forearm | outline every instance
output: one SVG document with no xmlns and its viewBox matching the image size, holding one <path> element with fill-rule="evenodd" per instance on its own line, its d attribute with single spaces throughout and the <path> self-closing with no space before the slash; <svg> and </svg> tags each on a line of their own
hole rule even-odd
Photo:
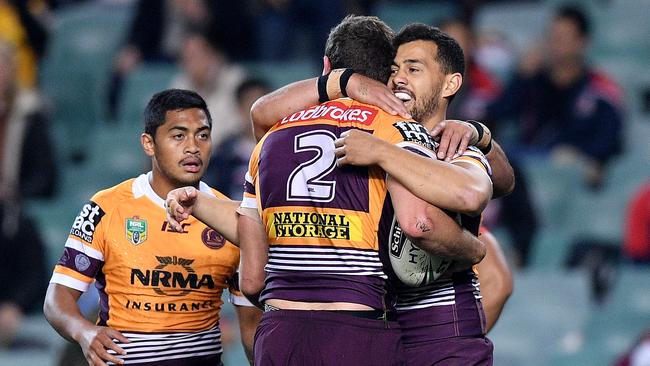
<svg viewBox="0 0 650 366">
<path fill-rule="evenodd" d="M 438 208 L 433 206 L 426 207 L 426 216 L 430 221 L 435 223 L 431 230 L 423 233 L 415 242 L 419 247 L 434 255 L 453 260 L 457 266 L 468 267 L 479 262 L 484 258 L 486 251 L 485 245 L 474 235 L 460 226 L 455 220 Z"/>
<path fill-rule="evenodd" d="M 514 190 L 515 182 L 514 171 L 505 153 L 498 143 L 493 140 L 492 143 L 492 148 L 486 156 L 492 169 L 493 194 L 493 198 L 501 197 L 509 194 Z"/>
<path fill-rule="evenodd" d="M 229 241 L 237 246 L 239 239 L 237 233 L 237 215 L 236 211 L 240 204 L 240 201 L 235 201 L 224 199 L 216 198 L 205 193 L 199 191 L 197 197 L 196 201 L 191 214 L 196 218 L 221 234 Z"/>
<path fill-rule="evenodd" d="M 258 140 L 276 123 L 281 119 L 291 114 L 299 111 L 308 107 L 319 103 L 317 84 L 318 77 L 300 81 L 285 86 L 258 99 L 253 105 L 251 109 L 251 116 L 253 123 L 253 127 L 256 139 Z"/>
<path fill-rule="evenodd" d="M 486 255 L 483 261 L 478 264 L 477 268 L 479 280 L 481 284 L 481 290 L 483 307 L 486 315 L 487 325 L 487 332 L 491 329 L 498 319 L 504 307 L 506 302 L 513 290 L 513 281 L 512 274 L 505 258 L 505 256 L 494 236 L 488 232 L 481 234 L 481 241 L 485 243 L 487 251 Z"/>
<path fill-rule="evenodd" d="M 86 329 L 94 325 L 84 318 L 77 304 L 78 296 L 73 295 L 71 291 L 76 291 L 64 289 L 62 285 L 54 284 L 50 284 L 48 288 L 44 304 L 43 311 L 47 320 L 60 335 L 69 341 L 78 342 L 81 333 Z"/>
<path fill-rule="evenodd" d="M 380 149 L 375 150 L 378 155 L 378 164 L 381 168 L 407 188 L 411 193 L 429 203 L 443 209 L 473 215 L 479 214 L 490 199 L 491 192 L 489 187 L 474 174 L 467 169 L 456 165 L 418 155 L 396 146 L 388 143 L 383 143 Z"/>
<path fill-rule="evenodd" d="M 392 199 L 396 217 L 404 233 L 420 248 L 434 255 L 449 259 L 461 264 L 466 267 L 480 261 L 485 254 L 485 246 L 480 240 L 463 228 L 449 215 L 437 207 L 433 206 L 414 196 L 406 188 L 391 177 L 386 181 Z"/>
<path fill-rule="evenodd" d="M 253 365 L 254 361 L 254 356 L 253 352 L 254 346 L 254 337 L 256 329 L 261 317 L 262 312 L 256 308 L 245 306 L 236 306 L 235 308 L 237 312 L 240 329 L 241 342 L 250 365 Z"/>
<path fill-rule="evenodd" d="M 264 268 L 268 259 L 268 246 L 266 234 L 261 222 L 246 215 L 240 215 L 237 226 L 240 239 L 240 288 L 243 294 L 254 304 L 259 308 L 263 307 L 259 300 L 260 294 L 264 287 L 265 275 Z"/>
</svg>

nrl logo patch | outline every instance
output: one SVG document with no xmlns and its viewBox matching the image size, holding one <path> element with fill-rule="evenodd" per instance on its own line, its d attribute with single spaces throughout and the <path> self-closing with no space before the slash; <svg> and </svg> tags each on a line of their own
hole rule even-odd
<svg viewBox="0 0 650 366">
<path fill-rule="evenodd" d="M 134 245 L 139 245 L 146 241 L 147 237 L 147 224 L 146 220 L 139 219 L 136 215 L 132 218 L 127 218 L 125 226 L 127 239 Z"/>
</svg>

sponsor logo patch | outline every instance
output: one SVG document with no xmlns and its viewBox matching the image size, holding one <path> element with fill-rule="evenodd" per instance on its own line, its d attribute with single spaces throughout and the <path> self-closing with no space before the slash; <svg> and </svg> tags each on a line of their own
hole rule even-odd
<svg viewBox="0 0 650 366">
<path fill-rule="evenodd" d="M 281 124 L 303 121 L 309 121 L 319 119 L 325 119 L 339 122 L 358 123 L 365 125 L 370 125 L 378 113 L 377 109 L 359 105 L 349 106 L 339 102 L 330 102 L 297 112 L 281 120 Z"/>
<path fill-rule="evenodd" d="M 432 138 L 429 134 L 426 128 L 420 124 L 415 122 L 404 121 L 400 121 L 393 124 L 393 125 L 400 133 L 405 141 L 418 143 L 423 146 L 430 150 L 435 150 L 436 144 Z"/>
<path fill-rule="evenodd" d="M 146 241 L 147 237 L 147 224 L 146 220 L 140 219 L 136 215 L 132 218 L 127 218 L 125 223 L 126 235 L 127 239 L 134 245 L 139 245 Z"/>
<path fill-rule="evenodd" d="M 213 249 L 219 249 L 224 246 L 226 241 L 224 237 L 218 232 L 210 228 L 205 228 L 201 235 L 202 241 L 208 248 Z"/>
<path fill-rule="evenodd" d="M 70 234 L 79 238 L 89 243 L 92 243 L 95 230 L 105 213 L 97 203 L 90 201 L 83 206 L 78 216 L 75 218 Z"/>
<path fill-rule="evenodd" d="M 214 289 L 215 285 L 214 280 L 210 274 L 198 275 L 192 266 L 194 259 L 188 259 L 175 256 L 155 256 L 159 264 L 153 270 L 147 269 L 146 270 L 135 268 L 131 269 L 131 277 L 130 281 L 133 286 L 138 282 L 143 286 L 152 288 L 156 294 L 164 296 L 184 296 L 195 290 L 200 290 L 201 288 Z"/>
<path fill-rule="evenodd" d="M 307 212 L 276 212 L 269 216 L 270 236 L 274 238 L 290 237 L 301 238 L 313 238 L 334 239 L 362 241 L 362 234 L 361 217 L 339 214 Z"/>
<path fill-rule="evenodd" d="M 84 272 L 85 271 L 90 267 L 91 263 L 89 258 L 84 254 L 79 253 L 75 257 L 75 261 L 74 259 L 76 269 L 80 272 Z"/>
</svg>

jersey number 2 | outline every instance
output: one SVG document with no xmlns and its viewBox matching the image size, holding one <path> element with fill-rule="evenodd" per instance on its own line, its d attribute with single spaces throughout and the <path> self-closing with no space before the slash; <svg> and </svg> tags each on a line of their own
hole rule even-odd
<svg viewBox="0 0 650 366">
<path fill-rule="evenodd" d="M 317 130 L 308 132 L 295 136 L 294 141 L 294 152 L 298 153 L 310 151 L 314 151 L 317 153 L 315 157 L 308 161 L 301 164 L 294 169 L 289 177 L 287 185 L 287 201 L 305 201 L 328 202 L 334 200 L 336 182 L 321 179 L 331 172 L 336 165 L 336 159 L 334 151 L 334 141 L 336 137 L 333 133 L 325 130 Z"/>
</svg>

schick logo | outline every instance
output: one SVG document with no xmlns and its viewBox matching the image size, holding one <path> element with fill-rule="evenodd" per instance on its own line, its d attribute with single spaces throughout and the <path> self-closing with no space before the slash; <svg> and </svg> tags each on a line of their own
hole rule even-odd
<svg viewBox="0 0 650 366">
<path fill-rule="evenodd" d="M 135 268 L 131 270 L 131 285 L 135 284 L 136 278 L 142 285 L 152 287 L 156 294 L 166 296 L 184 296 L 188 294 L 193 290 L 205 287 L 211 289 L 215 288 L 214 280 L 211 275 L 206 274 L 199 277 L 191 266 L 194 260 L 168 256 L 165 257 L 155 256 L 159 263 L 154 270 L 147 270 L 143 271 Z M 163 270 L 169 266 L 180 266 L 185 272 L 175 271 L 169 271 Z M 183 289 L 179 292 L 173 290 L 175 289 Z"/>
</svg>

